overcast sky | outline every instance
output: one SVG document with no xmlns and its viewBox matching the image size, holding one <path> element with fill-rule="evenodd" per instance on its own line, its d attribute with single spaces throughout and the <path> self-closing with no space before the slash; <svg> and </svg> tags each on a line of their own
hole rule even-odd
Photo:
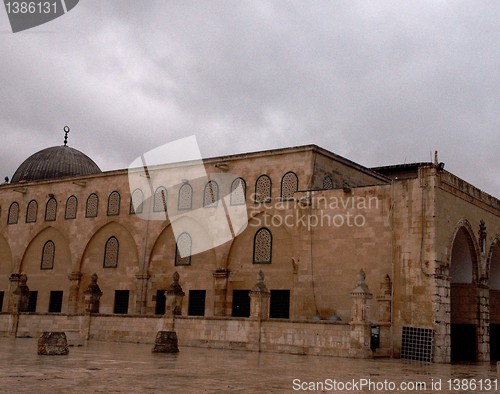
<svg viewBox="0 0 500 394">
<path fill-rule="evenodd" d="M 70 125 L 69 145 L 91 156 L 103 170 L 124 168 L 142 153 L 167 142 L 195 134 L 205 157 L 314 143 L 368 167 L 430 160 L 435 149 L 448 170 L 500 198 L 500 1 L 346 1 L 176 1 L 82 0 L 74 9 L 54 21 L 26 31 L 12 34 L 6 12 L 0 8 L 0 122 L 1 138 L 0 177 L 11 176 L 20 163 L 31 154 L 46 147 L 63 144 L 63 126 Z"/>
</svg>

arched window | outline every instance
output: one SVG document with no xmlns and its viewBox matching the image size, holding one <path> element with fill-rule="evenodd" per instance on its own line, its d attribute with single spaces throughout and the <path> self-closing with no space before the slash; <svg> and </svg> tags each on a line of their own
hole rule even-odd
<svg viewBox="0 0 500 394">
<path fill-rule="evenodd" d="M 36 200 L 31 200 L 28 205 L 27 207 L 26 216 L 26 223 L 32 223 L 36 222 L 37 218 L 37 215 L 38 205 Z"/>
<path fill-rule="evenodd" d="M 119 243 L 116 237 L 112 236 L 107 241 L 105 246 L 104 257 L 103 268 L 116 268 L 118 264 L 119 248 Z"/>
<path fill-rule="evenodd" d="M 271 200 L 271 179 L 266 175 L 262 175 L 258 177 L 255 186 L 255 202 L 260 203 L 267 202 Z"/>
<path fill-rule="evenodd" d="M 53 241 L 49 240 L 44 244 L 42 252 L 42 255 L 40 268 L 43 270 L 53 269 L 54 265 L 55 249 L 55 245 Z"/>
<path fill-rule="evenodd" d="M 132 194 L 131 197 L 129 214 L 138 214 L 143 213 L 143 204 L 144 196 L 142 190 L 138 189 L 135 189 Z"/>
<path fill-rule="evenodd" d="M 245 204 L 246 196 L 246 184 L 243 178 L 237 178 L 232 182 L 231 187 L 230 204 L 233 205 L 243 205 Z"/>
<path fill-rule="evenodd" d="M 165 212 L 167 209 L 167 191 L 165 187 L 161 186 L 156 189 L 154 196 L 153 208 L 154 212 Z"/>
<path fill-rule="evenodd" d="M 322 188 L 326 190 L 330 190 L 334 188 L 334 186 L 332 178 L 329 176 L 325 176 L 323 179 L 323 186 Z"/>
<path fill-rule="evenodd" d="M 272 259 L 272 235 L 269 229 L 265 228 L 260 228 L 256 233 L 254 237 L 253 264 L 270 264 Z"/>
<path fill-rule="evenodd" d="M 78 201 L 76 197 L 77 196 L 72 195 L 67 199 L 65 211 L 65 219 L 75 219 L 77 215 L 77 209 Z"/>
<path fill-rule="evenodd" d="M 57 202 L 54 198 L 50 198 L 47 202 L 46 206 L 45 217 L 45 221 L 54 221 L 56 220 Z"/>
<path fill-rule="evenodd" d="M 118 191 L 114 191 L 109 195 L 108 199 L 107 214 L 109 216 L 114 216 L 119 215 L 120 209 L 120 195 Z"/>
<path fill-rule="evenodd" d="M 179 235 L 176 242 L 175 261 L 175 266 L 186 265 L 190 265 L 191 263 L 192 241 L 191 237 L 188 233 L 184 232 Z"/>
<path fill-rule="evenodd" d="M 193 190 L 190 184 L 188 183 L 184 183 L 179 190 L 178 201 L 178 209 L 181 210 L 188 210 L 192 208 L 192 200 Z"/>
<path fill-rule="evenodd" d="M 289 199 L 293 198 L 294 193 L 298 190 L 298 179 L 297 175 L 293 172 L 288 172 L 282 177 L 281 184 L 281 198 L 284 199 Z"/>
<path fill-rule="evenodd" d="M 204 195 L 203 206 L 206 207 L 216 207 L 217 205 L 218 198 L 219 194 L 219 189 L 218 184 L 214 181 L 209 181 L 206 185 L 204 191 Z"/>
<path fill-rule="evenodd" d="M 17 202 L 13 202 L 10 206 L 9 208 L 8 219 L 7 223 L 10 224 L 16 224 L 18 223 L 19 215 L 19 205 Z"/>
<path fill-rule="evenodd" d="M 97 194 L 93 193 L 88 197 L 86 205 L 86 217 L 89 218 L 97 217 L 98 213 L 98 198 Z"/>
</svg>

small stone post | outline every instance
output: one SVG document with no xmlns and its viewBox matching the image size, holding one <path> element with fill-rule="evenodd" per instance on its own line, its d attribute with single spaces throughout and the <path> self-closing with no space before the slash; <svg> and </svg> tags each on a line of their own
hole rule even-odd
<svg viewBox="0 0 500 394">
<path fill-rule="evenodd" d="M 351 327 L 351 347 L 355 353 L 352 355 L 355 357 L 361 357 L 365 358 L 371 356 L 370 345 L 370 336 L 369 301 L 373 296 L 370 292 L 365 282 L 366 276 L 363 270 L 360 271 L 357 276 L 358 281 L 357 286 L 351 293 L 351 296 L 353 300 Z"/>
<path fill-rule="evenodd" d="M 264 282 L 264 273 L 260 270 L 257 275 L 257 282 L 254 287 L 249 293 L 250 299 L 250 317 L 254 319 L 264 320 L 269 319 L 270 299 L 271 293 L 267 288 Z"/>
<path fill-rule="evenodd" d="M 165 317 L 172 317 L 182 314 L 182 302 L 185 295 L 179 283 L 180 276 L 177 271 L 173 275 L 173 281 L 168 289 L 165 293 L 166 300 Z"/>
<path fill-rule="evenodd" d="M 91 282 L 88 286 L 84 293 L 85 313 L 89 314 L 94 313 L 99 313 L 100 303 L 100 299 L 103 293 L 100 289 L 99 285 L 97 283 L 98 277 L 95 272 L 91 277 Z"/>
<path fill-rule="evenodd" d="M 64 332 L 43 332 L 38 341 L 38 355 L 67 355 L 69 352 L 69 350 L 66 336 Z"/>
</svg>

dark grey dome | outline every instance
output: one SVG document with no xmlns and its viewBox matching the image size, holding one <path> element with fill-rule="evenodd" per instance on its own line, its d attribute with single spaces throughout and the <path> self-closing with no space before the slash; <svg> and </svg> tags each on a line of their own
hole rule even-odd
<svg viewBox="0 0 500 394">
<path fill-rule="evenodd" d="M 32 155 L 21 164 L 12 177 L 11 183 L 27 182 L 54 179 L 71 176 L 88 175 L 102 172 L 95 162 L 83 153 L 73 148 L 66 146 L 56 146 L 44 149 Z"/>
</svg>

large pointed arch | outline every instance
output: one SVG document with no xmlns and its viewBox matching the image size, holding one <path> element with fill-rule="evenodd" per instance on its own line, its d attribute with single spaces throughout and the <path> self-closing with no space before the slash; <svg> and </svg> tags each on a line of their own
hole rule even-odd
<svg viewBox="0 0 500 394">
<path fill-rule="evenodd" d="M 7 295 L 9 288 L 9 278 L 12 273 L 14 269 L 12 257 L 12 253 L 9 245 L 6 239 L 0 234 L 0 292 L 3 292 L 3 301 L 1 306 L 0 304 L 0 311 L 6 311 L 7 309 L 8 296 Z"/>
<path fill-rule="evenodd" d="M 36 312 L 44 313 L 49 311 L 50 297 L 51 291 L 63 291 L 62 313 L 66 312 L 67 308 L 70 290 L 70 284 L 68 277 L 72 270 L 72 258 L 68 240 L 65 234 L 53 226 L 47 226 L 32 238 L 24 252 L 21 262 L 19 270 L 27 275 L 28 279 L 27 285 L 32 292 L 37 292 L 37 299 Z M 53 252 L 50 265 L 46 265 L 44 261 L 45 255 L 45 250 L 48 245 L 53 245 Z"/>
<path fill-rule="evenodd" d="M 172 282 L 172 277 L 175 272 L 179 272 L 181 286 L 186 289 L 195 290 L 206 290 L 206 305 L 211 314 L 211 307 L 214 303 L 213 278 L 213 273 L 217 268 L 216 254 L 214 249 L 209 249 L 191 256 L 190 265 L 176 265 L 176 238 L 172 227 L 177 221 L 192 220 L 188 218 L 182 217 L 166 225 L 155 240 L 149 257 L 148 266 L 148 272 L 151 276 L 148 285 L 148 291 L 149 295 L 147 299 L 146 310 L 147 313 L 154 313 L 162 309 L 161 306 L 157 310 L 158 303 L 164 303 L 163 293 L 169 287 Z M 187 293 L 187 300 L 183 304 L 183 314 L 188 314 L 189 293 Z M 196 234 L 189 234 L 193 245 L 197 242 Z"/>
<path fill-rule="evenodd" d="M 489 251 L 487 263 L 487 269 L 489 281 L 489 305 L 490 317 L 490 361 L 500 361 L 500 235 L 497 235 L 491 245 Z"/>
<path fill-rule="evenodd" d="M 136 297 L 136 276 L 139 272 L 139 258 L 138 249 L 133 237 L 128 229 L 119 223 L 112 221 L 99 228 L 92 236 L 88 242 L 81 257 L 79 270 L 82 276 L 79 292 L 79 309 L 83 309 L 83 293 L 89 284 L 91 275 L 95 273 L 98 275 L 98 283 L 103 293 L 100 302 L 100 313 L 113 313 L 114 307 L 115 290 L 128 290 L 130 295 L 129 300 L 129 311 L 132 312 Z M 120 250 L 116 264 L 109 265 L 104 264 L 107 243 L 113 236 L 119 243 Z"/>
<path fill-rule="evenodd" d="M 456 226 L 450 247 L 449 259 L 450 291 L 451 355 L 451 361 L 474 361 L 478 359 L 479 351 L 479 317 L 478 289 L 477 284 L 479 280 L 479 246 L 471 225 L 467 220 L 462 220 Z"/>
</svg>

